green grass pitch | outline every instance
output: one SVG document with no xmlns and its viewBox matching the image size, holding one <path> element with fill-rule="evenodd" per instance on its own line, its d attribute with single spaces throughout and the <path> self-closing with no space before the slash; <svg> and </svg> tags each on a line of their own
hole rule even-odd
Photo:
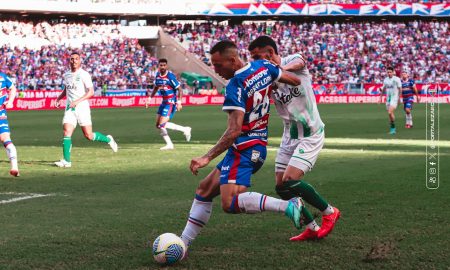
<svg viewBox="0 0 450 270">
<path fill-rule="evenodd" d="M 112 109 L 92 110 L 94 130 L 113 135 L 119 144 L 119 152 L 114 155 L 107 145 L 85 140 L 79 128 L 73 138 L 72 169 L 59 169 L 51 164 L 61 158 L 62 111 L 21 111 L 8 113 L 13 140 L 17 147 L 22 177 L 15 179 L 8 176 L 9 164 L 4 153 L 0 163 L 0 202 L 31 194 L 48 194 L 50 196 L 0 204 L 0 269 L 160 269 L 152 257 L 148 243 L 164 232 L 182 233 L 197 184 L 220 159 L 214 161 L 195 178 L 188 170 L 190 159 L 206 152 L 221 135 L 226 126 L 226 114 L 218 107 L 186 107 L 174 117 L 174 123 L 193 126 L 192 143 L 186 143 L 182 134 L 169 131 L 177 149 L 170 152 L 158 151 L 163 143 L 154 126 L 156 108 Z M 288 219 L 280 214 L 266 213 L 255 215 L 229 215 L 222 212 L 219 199 L 215 201 L 212 218 L 192 247 L 189 259 L 169 268 L 178 269 L 448 269 L 450 262 L 449 252 L 450 240 L 449 211 L 450 141 L 450 106 L 440 105 L 440 189 L 432 191 L 425 188 L 425 105 L 414 105 L 414 129 L 404 129 L 404 115 L 400 107 L 396 112 L 398 132 L 395 136 L 388 135 L 388 120 L 383 105 L 318 105 L 326 127 L 326 143 L 314 170 L 304 178 L 342 211 L 342 217 L 331 235 L 320 241 L 304 243 L 289 243 L 288 238 L 298 233 Z M 264 166 L 253 178 L 253 190 L 274 196 L 274 160 L 282 129 L 280 120 L 272 107 L 268 157 Z"/>
</svg>

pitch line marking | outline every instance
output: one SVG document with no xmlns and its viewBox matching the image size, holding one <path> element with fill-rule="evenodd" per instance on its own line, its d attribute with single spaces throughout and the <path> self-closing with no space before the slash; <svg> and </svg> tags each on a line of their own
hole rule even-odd
<svg viewBox="0 0 450 270">
<path fill-rule="evenodd" d="M 20 193 L 10 192 L 6 192 L 4 193 L 0 193 L 0 195 L 26 195 L 24 196 L 18 197 L 10 199 L 0 201 L 0 205 L 3 204 L 5 204 L 17 202 L 19 201 L 31 199 L 45 197 L 54 196 L 57 194 L 47 194 L 29 193 Z"/>
</svg>

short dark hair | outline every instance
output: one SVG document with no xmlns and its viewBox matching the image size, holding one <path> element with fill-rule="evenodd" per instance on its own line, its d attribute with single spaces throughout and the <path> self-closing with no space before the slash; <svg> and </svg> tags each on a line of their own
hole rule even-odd
<svg viewBox="0 0 450 270">
<path fill-rule="evenodd" d="M 235 43 L 229 40 L 222 40 L 214 45 L 210 51 L 210 53 L 211 55 L 217 52 L 218 52 L 221 54 L 228 49 L 232 48 L 237 49 L 237 47 Z"/>
<path fill-rule="evenodd" d="M 394 68 L 390 66 L 389 67 L 388 66 L 386 70 L 389 71 L 389 70 L 394 71 Z"/>
<path fill-rule="evenodd" d="M 167 64 L 168 63 L 167 59 L 163 58 L 159 59 L 158 63 L 166 63 Z"/>
<path fill-rule="evenodd" d="M 276 44 L 274 40 L 268 36 L 259 36 L 259 37 L 252 41 L 249 46 L 248 49 L 250 51 L 254 50 L 256 48 L 262 48 L 268 46 L 272 47 L 277 55 L 278 55 L 277 45 Z"/>
<path fill-rule="evenodd" d="M 70 56 L 74 55 L 78 55 L 81 56 L 81 54 L 77 51 L 72 51 L 70 54 Z"/>
</svg>

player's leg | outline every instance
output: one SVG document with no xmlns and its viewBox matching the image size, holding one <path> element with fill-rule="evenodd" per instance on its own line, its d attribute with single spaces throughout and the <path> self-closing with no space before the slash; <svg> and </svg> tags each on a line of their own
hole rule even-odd
<svg viewBox="0 0 450 270">
<path fill-rule="evenodd" d="M 170 150 L 174 149 L 174 146 L 168 133 L 166 126 L 167 123 L 170 119 L 170 115 L 172 111 L 172 107 L 171 104 L 168 104 L 162 103 L 159 107 L 156 120 L 156 128 L 159 129 L 160 133 L 166 144 L 165 146 L 160 148 L 160 150 Z"/>
<path fill-rule="evenodd" d="M 172 122 L 170 122 L 175 114 L 176 110 L 176 106 L 177 105 L 173 104 L 172 105 L 170 116 L 169 118 L 170 120 L 166 122 L 165 128 L 168 129 L 170 129 L 178 131 L 183 132 L 186 138 L 186 141 L 190 141 L 191 137 L 191 127 L 178 125 Z"/>
<path fill-rule="evenodd" d="M 16 148 L 12 141 L 10 137 L 10 133 L 9 128 L 7 121 L 1 121 L 0 128 L 0 140 L 3 144 L 5 148 L 7 155 L 7 156 L 10 161 L 11 168 L 9 173 L 13 176 L 18 177 L 19 175 L 17 152 Z"/>
<path fill-rule="evenodd" d="M 191 207 L 187 223 L 181 235 L 181 238 L 188 248 L 191 245 L 192 241 L 196 238 L 203 228 L 208 222 L 212 213 L 212 200 L 220 194 L 220 182 L 219 184 L 220 170 L 214 168 L 200 183 L 196 190 L 196 194 Z"/>
<path fill-rule="evenodd" d="M 91 116 L 89 107 L 81 109 L 82 108 L 77 108 L 76 110 L 78 122 L 80 124 L 83 134 L 85 138 L 91 141 L 96 141 L 105 143 L 109 144 L 114 153 L 118 151 L 118 146 L 114 139 L 111 135 L 104 135 L 103 133 L 99 132 L 93 132 L 92 125 Z"/>
<path fill-rule="evenodd" d="M 222 163 L 220 179 L 220 188 L 222 208 L 226 213 L 259 213 L 265 211 L 279 212 L 283 213 L 291 219 L 296 227 L 300 230 L 300 220 L 303 204 L 299 198 L 294 198 L 288 201 L 275 198 L 256 192 L 247 192 L 247 189 L 250 185 L 251 174 L 256 173 L 263 164 L 266 157 L 266 146 L 256 145 L 256 146 L 240 151 L 233 148 L 229 149 Z"/>
<path fill-rule="evenodd" d="M 335 222 L 340 215 L 339 209 L 333 207 L 315 190 L 313 186 L 308 183 L 303 179 L 304 175 L 312 169 L 316 161 L 323 146 L 325 137 L 323 132 L 310 137 L 301 139 L 293 152 L 286 150 L 283 151 L 283 144 L 278 152 L 276 160 L 276 183 L 277 181 L 276 191 L 282 199 L 288 199 L 295 196 L 301 197 L 305 201 L 323 213 L 322 224 L 323 229 L 321 231 L 310 212 L 305 207 L 303 210 L 303 216 L 304 220 L 307 225 L 307 229 L 301 234 L 290 239 L 294 241 L 301 241 L 311 239 L 319 238 L 319 235 L 323 237 L 323 230 L 327 230 L 327 234 L 331 231 L 334 226 Z M 286 168 L 278 164 L 287 164 Z M 330 218 L 332 223 L 328 224 Z"/>
<path fill-rule="evenodd" d="M 404 107 L 406 122 L 405 127 L 407 128 L 411 128 L 413 126 L 412 117 L 412 101 L 407 101 L 406 103 L 405 101 Z"/>
<path fill-rule="evenodd" d="M 392 103 L 389 105 L 388 112 L 390 124 L 390 132 L 388 132 L 392 135 L 396 133 L 395 120 L 395 116 L 394 111 L 395 113 L 396 105 L 395 107 Z"/>
<path fill-rule="evenodd" d="M 62 143 L 63 153 L 63 157 L 64 158 L 59 161 L 55 162 L 55 165 L 62 168 L 66 168 L 71 167 L 71 156 L 72 142 L 71 137 L 77 124 L 77 121 L 74 110 L 66 110 L 64 115 L 63 122 L 63 139 Z"/>
</svg>

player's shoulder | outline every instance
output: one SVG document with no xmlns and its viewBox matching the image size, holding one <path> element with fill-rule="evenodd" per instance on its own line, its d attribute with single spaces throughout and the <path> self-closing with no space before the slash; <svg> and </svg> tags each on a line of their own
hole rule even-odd
<svg viewBox="0 0 450 270">
<path fill-rule="evenodd" d="M 303 56 L 300 52 L 296 52 L 298 53 L 291 54 L 284 57 L 282 57 L 282 63 L 287 63 L 291 62 L 295 60 L 300 60 L 305 61 Z"/>
</svg>

